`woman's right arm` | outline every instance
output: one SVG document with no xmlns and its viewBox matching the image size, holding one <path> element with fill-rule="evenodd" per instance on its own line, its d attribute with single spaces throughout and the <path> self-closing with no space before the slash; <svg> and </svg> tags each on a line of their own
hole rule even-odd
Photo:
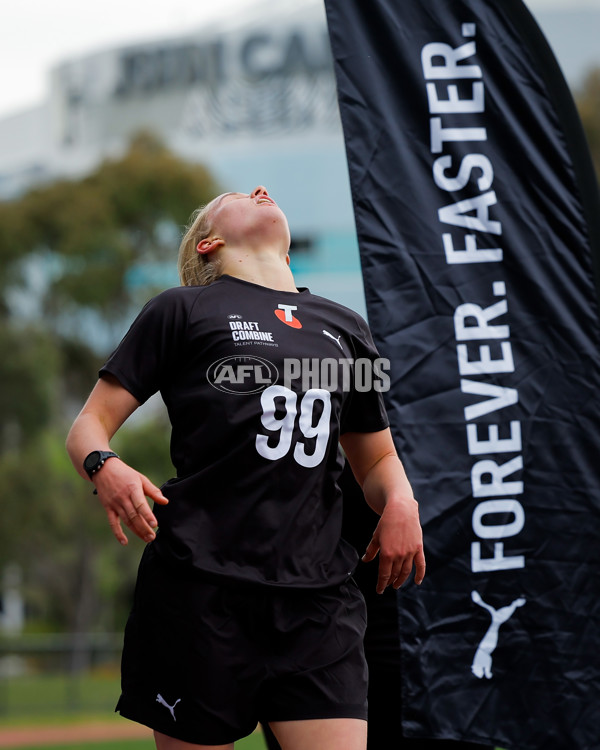
<svg viewBox="0 0 600 750">
<path fill-rule="evenodd" d="M 169 502 L 149 479 L 126 464 L 120 458 L 110 458 L 92 477 L 100 500 L 106 511 L 112 531 L 120 544 L 127 544 L 128 540 L 121 525 L 121 521 L 144 541 L 149 542 L 155 538 L 156 519 L 147 501 L 147 497 L 160 504 Z M 86 456 L 93 451 L 110 450 L 109 442 L 118 429 L 141 404 L 113 376 L 105 376 L 98 381 L 82 410 L 75 420 L 67 437 L 66 447 L 75 468 L 82 477 L 90 480 L 82 465 Z"/>
</svg>

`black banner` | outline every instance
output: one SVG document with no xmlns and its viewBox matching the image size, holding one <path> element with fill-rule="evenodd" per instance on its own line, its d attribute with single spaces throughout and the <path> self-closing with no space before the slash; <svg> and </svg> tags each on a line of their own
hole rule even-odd
<svg viewBox="0 0 600 750">
<path fill-rule="evenodd" d="M 395 438 L 421 506 L 429 573 L 422 587 L 408 586 L 399 597 L 402 667 L 402 731 L 405 736 L 460 739 L 522 750 L 600 749 L 600 370 L 598 306 L 599 208 L 597 185 L 572 99 L 551 51 L 521 0 L 326 0 L 370 324 L 381 353 L 392 361 L 392 387 L 386 398 Z M 388 748 L 403 746 L 390 732 Z"/>
</svg>

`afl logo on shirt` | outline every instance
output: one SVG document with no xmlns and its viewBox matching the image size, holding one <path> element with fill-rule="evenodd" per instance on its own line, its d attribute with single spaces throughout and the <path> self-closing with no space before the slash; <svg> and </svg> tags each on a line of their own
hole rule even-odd
<svg viewBox="0 0 600 750">
<path fill-rule="evenodd" d="M 227 393 L 241 395 L 251 394 L 261 392 L 277 381 L 279 373 L 275 365 L 266 359 L 250 355 L 248 356 L 231 356 L 223 358 L 211 364 L 207 370 L 207 380 L 217 390 Z"/>
<path fill-rule="evenodd" d="M 297 306 L 291 305 L 279 304 L 278 309 L 274 310 L 274 313 L 279 320 L 289 326 L 296 329 L 302 328 L 301 322 L 293 315 L 293 311 L 297 310 Z"/>
</svg>

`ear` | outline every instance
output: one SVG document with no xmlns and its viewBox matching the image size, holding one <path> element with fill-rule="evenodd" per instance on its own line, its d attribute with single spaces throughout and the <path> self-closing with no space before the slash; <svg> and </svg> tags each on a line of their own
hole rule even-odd
<svg viewBox="0 0 600 750">
<path fill-rule="evenodd" d="M 206 238 L 200 241 L 197 246 L 197 252 L 202 255 L 205 255 L 217 249 L 225 244 L 223 240 L 217 237 L 215 238 Z"/>
</svg>

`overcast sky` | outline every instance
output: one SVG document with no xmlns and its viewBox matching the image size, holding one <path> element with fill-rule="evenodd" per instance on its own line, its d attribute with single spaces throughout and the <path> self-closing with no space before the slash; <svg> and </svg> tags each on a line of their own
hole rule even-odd
<svg viewBox="0 0 600 750">
<path fill-rule="evenodd" d="M 150 0 L 102 0 L 98 2 L 86 2 L 82 0 L 3 0 L 0 15 L 0 117 L 41 101 L 47 90 L 46 76 L 49 68 L 63 59 L 124 42 L 139 41 L 183 33 L 219 17 L 253 5 L 253 0 L 169 0 L 162 2 Z M 588 8 L 600 9 L 600 0 L 526 0 L 527 5 L 534 13 L 538 10 Z"/>
</svg>

